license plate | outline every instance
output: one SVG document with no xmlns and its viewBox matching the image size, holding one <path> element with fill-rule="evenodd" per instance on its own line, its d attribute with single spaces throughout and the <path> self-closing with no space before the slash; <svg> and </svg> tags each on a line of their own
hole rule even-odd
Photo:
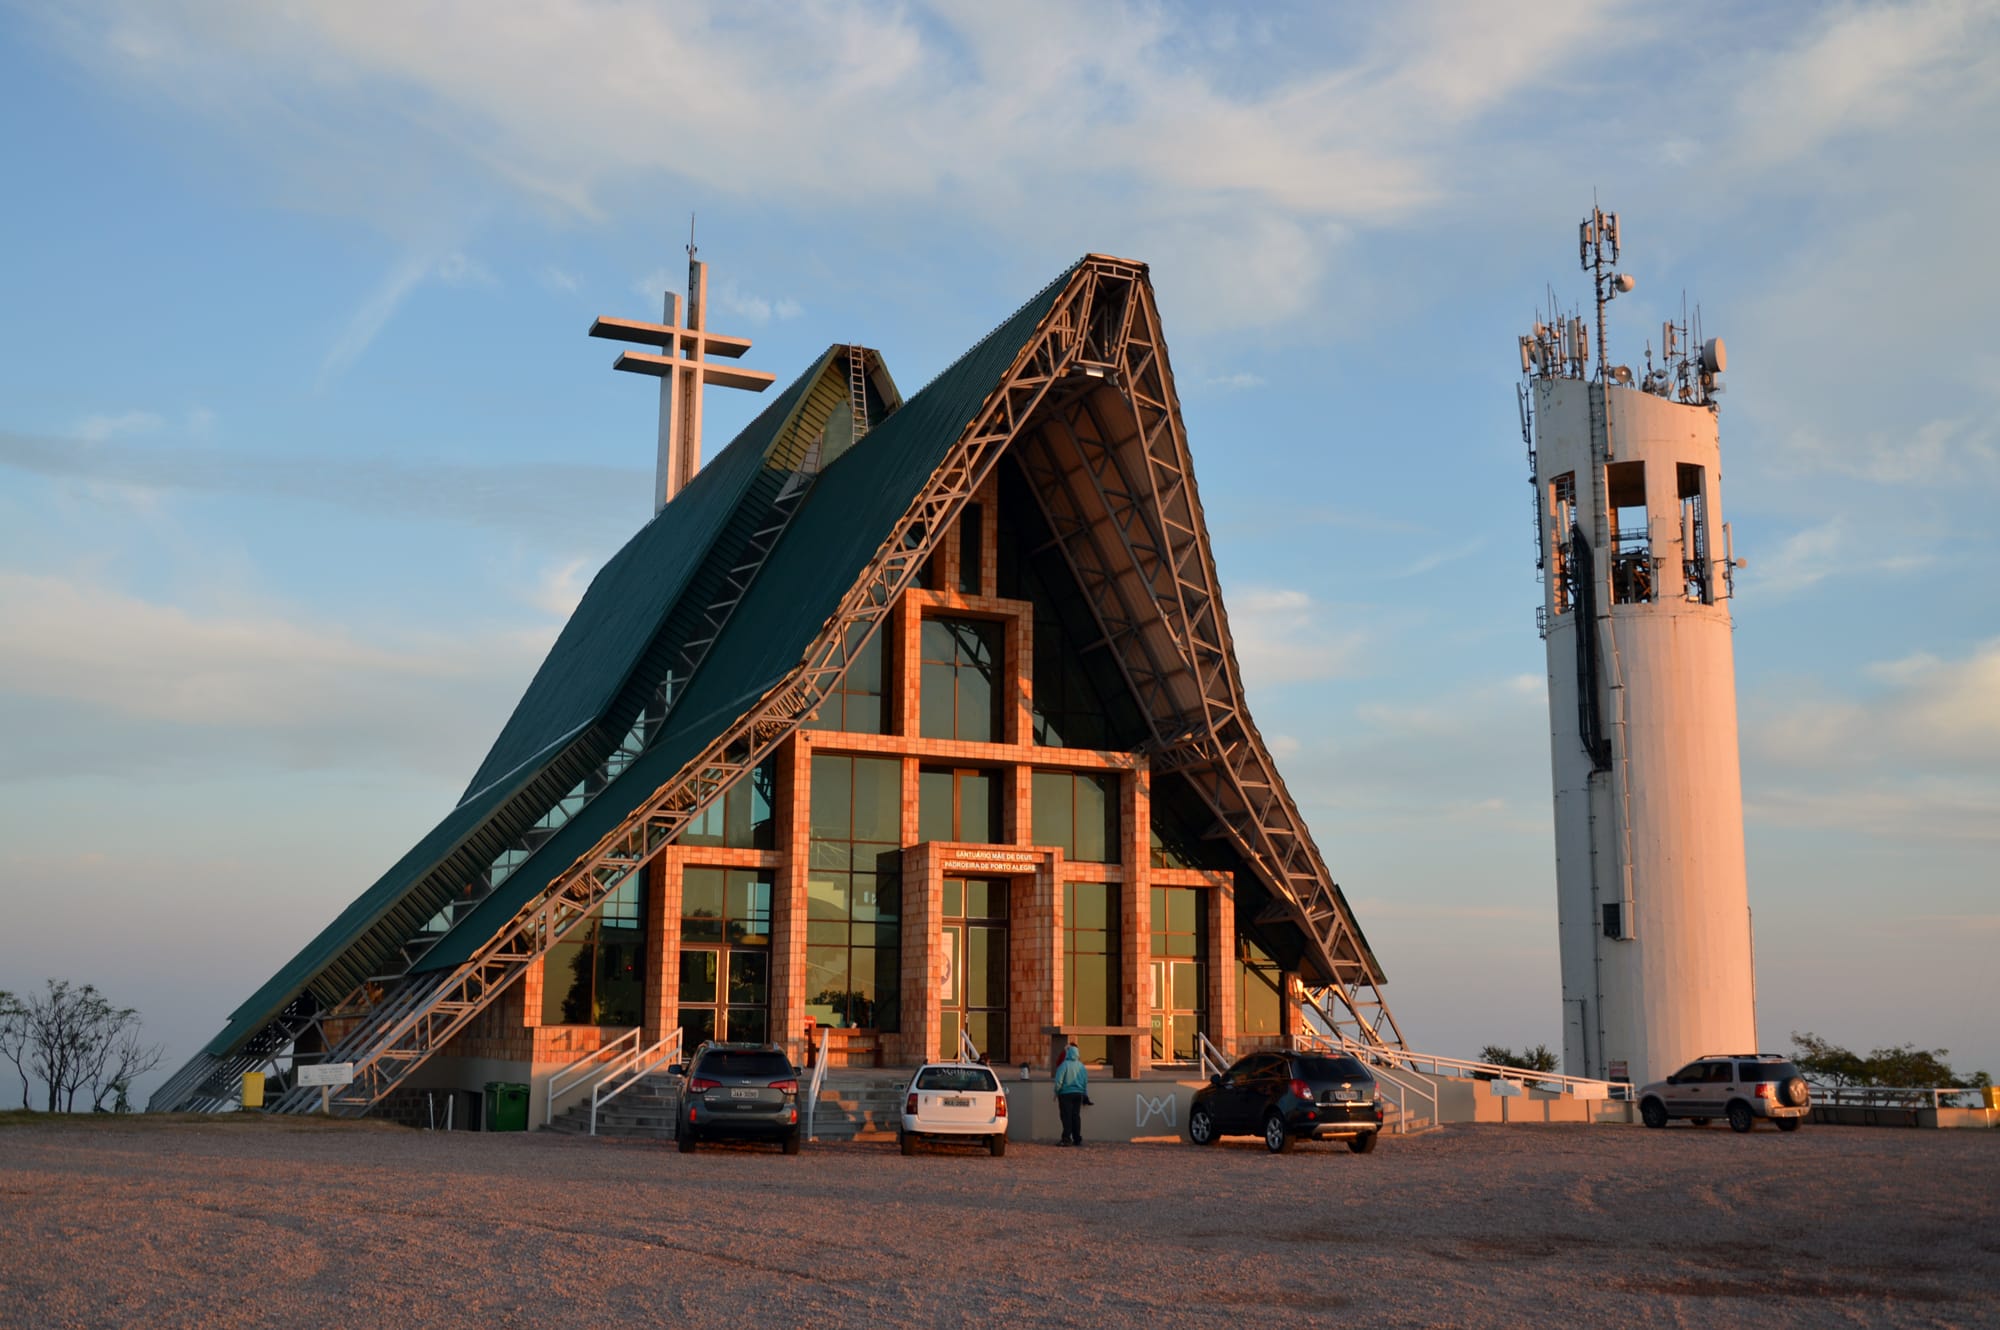
<svg viewBox="0 0 2000 1330">
<path fill-rule="evenodd" d="M 1337 1101 L 1346 1102 L 1357 1100 L 1359 1096 L 1359 1092 L 1349 1089 L 1335 1090 L 1333 1098 Z"/>
<path fill-rule="evenodd" d="M 967 1097 L 960 1097 L 946 1096 L 941 1103 L 946 1107 L 960 1108 L 972 1106 L 973 1100 Z"/>
<path fill-rule="evenodd" d="M 732 1099 L 757 1099 L 761 1092 L 755 1088 L 733 1088 L 730 1092 Z"/>
</svg>

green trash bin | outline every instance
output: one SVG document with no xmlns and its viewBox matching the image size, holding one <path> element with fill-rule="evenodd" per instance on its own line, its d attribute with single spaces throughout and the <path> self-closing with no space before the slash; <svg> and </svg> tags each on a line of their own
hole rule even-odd
<svg viewBox="0 0 2000 1330">
<path fill-rule="evenodd" d="M 527 1127 L 529 1095 L 529 1085 L 517 1083 L 487 1082 L 484 1088 L 484 1129 L 488 1131 L 525 1131 Z"/>
</svg>

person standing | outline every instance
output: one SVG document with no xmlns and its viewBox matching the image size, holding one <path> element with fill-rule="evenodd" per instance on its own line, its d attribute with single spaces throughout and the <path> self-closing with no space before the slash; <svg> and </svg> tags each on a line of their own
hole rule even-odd
<svg viewBox="0 0 2000 1330">
<path fill-rule="evenodd" d="M 1081 1110 L 1087 1100 L 1088 1073 L 1077 1045 L 1072 1041 L 1066 1048 L 1064 1057 L 1055 1074 L 1054 1087 L 1059 1106 L 1063 1135 L 1060 1144 L 1064 1146 L 1081 1146 Z"/>
</svg>

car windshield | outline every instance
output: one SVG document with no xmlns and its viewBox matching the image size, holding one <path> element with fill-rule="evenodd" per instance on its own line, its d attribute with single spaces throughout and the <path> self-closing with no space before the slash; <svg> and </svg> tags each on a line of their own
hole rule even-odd
<svg viewBox="0 0 2000 1330">
<path fill-rule="evenodd" d="M 783 1055 L 775 1052 L 751 1050 L 742 1051 L 712 1050 L 701 1057 L 696 1070 L 700 1075 L 772 1079 L 780 1079 L 794 1074 L 791 1065 Z"/>
<path fill-rule="evenodd" d="M 1746 1062 L 1741 1065 L 1741 1080 L 1745 1082 L 1780 1082 L 1789 1080 L 1799 1074 L 1795 1066 L 1788 1062 Z"/>
<path fill-rule="evenodd" d="M 1311 1081 L 1373 1081 L 1373 1077 L 1366 1067 L 1355 1059 L 1346 1057 L 1300 1057 L 1295 1060 L 1299 1077 Z"/>
<path fill-rule="evenodd" d="M 997 1089 L 997 1082 L 991 1071 L 981 1067 L 960 1067 L 934 1066 L 924 1068 L 918 1075 L 915 1089 L 927 1091 L 966 1092 L 990 1092 Z"/>
</svg>

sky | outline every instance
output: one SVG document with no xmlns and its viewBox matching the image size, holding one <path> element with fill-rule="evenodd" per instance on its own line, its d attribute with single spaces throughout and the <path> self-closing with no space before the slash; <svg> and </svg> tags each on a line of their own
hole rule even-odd
<svg viewBox="0 0 2000 1330">
<path fill-rule="evenodd" d="M 2000 537 L 2000 357 L 1990 330 L 2000 299 L 2000 8 L 1993 3 L 1396 5 L 643 3 L 0 1 L 0 989 L 67 977 L 139 1009 L 170 1070 L 451 806 L 595 569 L 648 517 L 658 395 L 583 334 L 596 314 L 651 319 L 683 276 L 690 213 L 711 275 L 714 329 L 755 339 L 746 363 L 788 380 L 832 341 L 877 346 L 907 396 L 1085 251 L 1150 263 L 1252 708 L 1389 978 L 1385 993 L 1412 1047 L 1447 1054 L 1561 1041 L 1545 667 L 1515 339 L 1549 300 L 1586 301 L 1574 230 L 1595 201 L 1619 212 L 1633 292 L 1611 308 L 1613 356 L 1631 363 L 1685 307 L 1728 341 L 1721 498 L 1744 568 L 1733 607 L 1760 1044 L 1782 1052 L 1796 1030 L 1861 1049 L 1912 1041 L 2000 1074 Z M 758 399 L 716 389 L 705 403 L 711 453 L 756 412 Z"/>
</svg>

